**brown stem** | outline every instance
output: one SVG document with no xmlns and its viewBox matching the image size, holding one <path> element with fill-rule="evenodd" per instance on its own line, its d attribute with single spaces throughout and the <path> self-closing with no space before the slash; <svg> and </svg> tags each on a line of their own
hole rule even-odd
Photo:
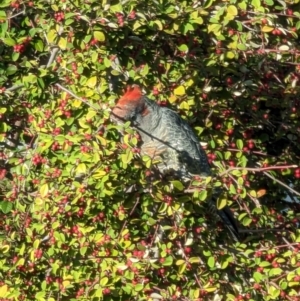
<svg viewBox="0 0 300 301">
<path fill-rule="evenodd" d="M 71 91 L 61 85 L 57 83 L 55 85 L 62 90 L 66 92 L 75 98 L 81 101 L 89 106 L 98 112 L 99 109 L 97 108 L 93 105 L 87 102 L 87 101 L 80 97 L 75 94 Z"/>
<path fill-rule="evenodd" d="M 275 178 L 267 172 L 263 172 L 266 176 L 272 179 L 276 182 L 280 184 L 281 185 L 286 188 L 293 193 L 299 196 L 300 196 L 300 193 L 293 189 L 289 186 L 281 181 Z"/>
<path fill-rule="evenodd" d="M 268 154 L 258 151 L 251 151 L 251 153 L 260 155 L 264 156 L 268 156 Z M 228 151 L 241 152 L 242 150 L 230 148 L 227 148 Z"/>
<path fill-rule="evenodd" d="M 286 165 L 282 166 L 274 166 L 258 168 L 254 168 L 240 167 L 231 167 L 225 171 L 218 175 L 221 177 L 230 172 L 230 171 L 237 170 L 245 170 L 255 172 L 264 172 L 270 170 L 282 169 L 293 168 L 298 168 L 298 166 L 296 165 Z"/>
</svg>

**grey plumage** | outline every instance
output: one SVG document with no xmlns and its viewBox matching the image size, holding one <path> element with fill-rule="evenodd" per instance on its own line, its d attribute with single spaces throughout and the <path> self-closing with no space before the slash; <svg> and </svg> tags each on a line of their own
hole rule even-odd
<svg viewBox="0 0 300 301">
<path fill-rule="evenodd" d="M 211 169 L 205 151 L 203 150 L 197 137 L 189 125 L 175 112 L 167 108 L 158 106 L 156 103 L 143 96 L 139 87 L 134 86 L 127 89 L 126 93 L 119 100 L 112 112 L 115 119 L 126 121 L 130 120 L 141 136 L 142 142 L 141 150 L 143 154 L 150 156 L 153 160 L 158 161 L 157 167 L 162 174 L 170 173 L 176 177 L 178 177 L 184 181 L 189 180 L 195 175 L 203 177 L 211 176 Z M 217 210 L 216 205 L 216 193 L 208 200 L 211 213 L 223 220 L 234 238 L 238 240 L 238 229 L 234 218 L 230 209 L 226 207 L 221 210 Z"/>
</svg>

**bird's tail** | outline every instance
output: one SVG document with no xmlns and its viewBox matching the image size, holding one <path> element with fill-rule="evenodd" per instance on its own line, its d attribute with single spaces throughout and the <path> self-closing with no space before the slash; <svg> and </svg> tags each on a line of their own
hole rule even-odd
<svg viewBox="0 0 300 301">
<path fill-rule="evenodd" d="M 213 196 L 213 197 L 209 203 L 209 210 L 213 215 L 224 223 L 229 231 L 232 237 L 235 241 L 240 241 L 240 237 L 238 224 L 235 218 L 234 217 L 232 212 L 228 206 L 226 206 L 220 210 L 217 209 L 216 201 L 217 201 L 216 197 Z"/>
</svg>

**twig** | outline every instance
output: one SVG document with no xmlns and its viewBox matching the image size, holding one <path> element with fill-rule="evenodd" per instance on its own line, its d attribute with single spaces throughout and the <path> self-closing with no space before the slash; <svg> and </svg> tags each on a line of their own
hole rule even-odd
<svg viewBox="0 0 300 301">
<path fill-rule="evenodd" d="M 240 167 L 231 167 L 225 171 L 218 175 L 221 177 L 230 172 L 230 171 L 237 170 L 245 170 L 255 172 L 263 172 L 269 170 L 283 169 L 292 168 L 298 168 L 298 165 L 286 165 L 282 166 L 274 166 L 258 168 L 254 168 Z"/>
<path fill-rule="evenodd" d="M 252 151 L 251 149 L 251 153 L 260 155 L 264 156 L 268 156 L 268 154 L 258 151 Z M 239 149 L 227 148 L 228 151 L 240 152 L 243 151 Z"/>
<path fill-rule="evenodd" d="M 183 258 L 184 258 L 187 264 L 189 261 L 182 246 L 180 242 L 179 243 L 179 247 L 182 253 Z M 197 284 L 198 285 L 200 289 L 204 289 L 203 288 L 200 282 L 196 273 L 193 274 L 193 275 Z M 203 262 L 199 256 L 199 258 L 200 260 L 203 265 Z"/>
<path fill-rule="evenodd" d="M 15 18 L 17 16 L 25 13 L 25 10 L 23 10 L 19 12 L 12 16 L 8 17 L 7 16 L 7 20 Z"/>
<path fill-rule="evenodd" d="M 260 30 L 257 30 L 253 28 L 253 29 L 249 27 L 245 24 L 247 22 L 241 22 L 242 26 L 243 26 L 249 30 L 250 31 L 260 32 L 258 31 Z M 251 19 L 250 21 L 252 21 Z"/>
<path fill-rule="evenodd" d="M 282 237 L 283 241 L 292 249 L 295 250 L 295 248 L 291 245 L 293 244 L 289 243 L 285 237 Z"/>
<path fill-rule="evenodd" d="M 281 185 L 286 188 L 293 193 L 299 196 L 300 196 L 300 193 L 293 189 L 291 187 L 279 180 L 274 177 L 267 172 L 263 172 L 266 176 L 270 178 Z"/>
<path fill-rule="evenodd" d="M 136 208 L 140 200 L 140 196 L 138 196 L 136 201 L 130 213 L 129 212 L 129 217 L 132 215 Z M 128 222 L 128 220 L 124 220 L 126 221 L 124 222 L 122 228 L 119 233 L 120 233 L 119 236 L 120 239 L 120 234 L 122 233 Z"/>
<path fill-rule="evenodd" d="M 205 119 L 205 123 L 208 123 L 209 120 L 214 111 L 212 110 L 210 110 L 210 111 L 206 118 Z"/>
<path fill-rule="evenodd" d="M 22 84 L 19 85 L 16 85 L 6 89 L 5 91 L 13 91 L 21 88 L 25 86 Z"/>
<path fill-rule="evenodd" d="M 282 13 L 272 13 L 275 15 L 280 16 L 284 16 L 290 18 L 300 18 L 299 16 L 293 15 L 289 15 Z M 259 16 L 263 15 L 267 16 L 270 14 L 259 12 L 252 11 L 248 11 L 246 12 L 250 14 L 261 15 Z"/>
<path fill-rule="evenodd" d="M 274 228 L 263 228 L 261 229 L 239 229 L 239 233 L 258 233 L 275 232 L 280 232 L 287 231 L 287 229 L 283 228 L 284 229 Z"/>
<path fill-rule="evenodd" d="M 254 202 L 257 207 L 257 208 L 261 208 L 261 205 L 257 199 L 257 198 L 252 197 L 250 194 L 251 193 L 246 192 L 246 193 L 250 199 Z M 249 209 L 244 202 L 244 208 L 248 213 L 251 217 L 251 213 Z M 228 176 L 235 182 L 238 187 L 239 185 L 236 179 L 230 175 Z M 228 187 L 227 190 L 229 190 Z"/>
<path fill-rule="evenodd" d="M 272 248 L 276 249 L 288 247 L 293 245 L 295 246 L 299 246 L 299 243 L 295 242 L 297 243 L 290 243 L 283 245 L 273 246 Z M 263 248 L 257 249 L 257 251 L 269 251 L 270 249 L 270 247 L 267 247 Z"/>
<path fill-rule="evenodd" d="M 58 46 L 56 46 L 52 49 L 50 57 L 46 66 L 47 68 L 50 67 L 56 57 L 57 54 L 60 49 Z"/>
<path fill-rule="evenodd" d="M 61 85 L 57 83 L 55 85 L 59 88 L 66 92 L 75 98 L 81 101 L 86 104 L 92 108 L 96 111 L 98 112 L 100 110 L 82 98 L 78 96 L 71 91 Z"/>
<path fill-rule="evenodd" d="M 247 54 L 252 54 L 261 53 L 259 54 L 268 53 L 281 53 L 298 54 L 299 52 L 299 51 L 295 49 L 286 50 L 274 49 L 267 49 L 263 48 L 265 49 L 251 50 L 245 51 L 237 49 L 236 51 L 238 51 Z"/>
</svg>

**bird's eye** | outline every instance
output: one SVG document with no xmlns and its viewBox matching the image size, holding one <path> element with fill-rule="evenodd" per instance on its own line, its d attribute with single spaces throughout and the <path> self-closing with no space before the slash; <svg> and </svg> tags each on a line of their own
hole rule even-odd
<svg viewBox="0 0 300 301">
<path fill-rule="evenodd" d="M 130 121 L 134 122 L 136 119 L 136 115 L 132 115 L 130 119 Z"/>
</svg>

